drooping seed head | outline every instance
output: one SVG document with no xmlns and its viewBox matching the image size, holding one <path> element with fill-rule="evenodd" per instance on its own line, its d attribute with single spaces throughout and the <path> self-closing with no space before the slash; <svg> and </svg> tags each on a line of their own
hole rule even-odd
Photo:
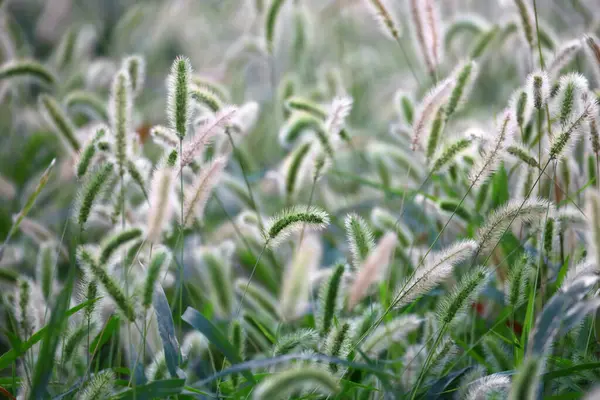
<svg viewBox="0 0 600 400">
<path fill-rule="evenodd" d="M 284 210 L 270 219 L 265 226 L 263 233 L 264 238 L 271 246 L 275 246 L 293 233 L 298 231 L 304 228 L 311 231 L 325 229 L 329 223 L 329 215 L 324 211 L 315 207 L 308 207 L 299 205 Z"/>
</svg>

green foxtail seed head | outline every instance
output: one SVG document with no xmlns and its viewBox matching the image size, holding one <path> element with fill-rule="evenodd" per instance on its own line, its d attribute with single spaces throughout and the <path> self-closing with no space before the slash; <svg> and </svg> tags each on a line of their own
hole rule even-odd
<svg viewBox="0 0 600 400">
<path fill-rule="evenodd" d="M 274 43 L 275 31 L 278 17 L 280 13 L 281 9 L 285 2 L 285 0 L 272 0 L 267 12 L 265 28 L 265 32 L 267 47 L 269 54 L 273 54 L 274 48 Z"/>
<path fill-rule="evenodd" d="M 79 398 L 81 400 L 92 400 L 108 398 L 112 395 L 116 381 L 115 373 L 110 369 L 105 369 L 93 374 L 91 377 L 85 384 Z"/>
<path fill-rule="evenodd" d="M 175 59 L 172 65 L 168 80 L 168 105 L 167 110 L 170 128 L 174 131 L 181 140 L 186 136 L 188 125 L 189 127 L 192 112 L 191 107 L 190 94 L 190 85 L 192 70 L 191 64 L 188 58 L 180 56 Z"/>
<path fill-rule="evenodd" d="M 217 112 L 223 107 L 223 103 L 217 94 L 206 88 L 191 85 L 190 92 L 191 98 L 199 104 L 213 112 Z"/>
<path fill-rule="evenodd" d="M 58 254 L 56 250 L 56 243 L 52 242 L 45 242 L 39 248 L 36 266 L 36 281 L 40 287 L 45 300 L 49 302 L 52 298 L 56 276 L 56 269 Z"/>
<path fill-rule="evenodd" d="M 578 52 L 581 48 L 581 40 L 571 40 L 563 44 L 560 49 L 558 49 L 554 58 L 548 67 L 548 72 L 551 77 L 556 77 L 561 70 L 576 56 Z"/>
<path fill-rule="evenodd" d="M 439 322 L 443 324 L 448 325 L 455 321 L 458 316 L 463 313 L 479 294 L 483 287 L 487 282 L 489 275 L 488 271 L 483 267 L 478 267 L 468 272 L 463 276 L 453 291 L 440 302 L 438 306 L 437 313 Z"/>
<path fill-rule="evenodd" d="M 402 34 L 402 30 L 396 18 L 391 14 L 390 9 L 385 0 L 365 0 L 365 2 L 368 7 L 370 12 L 375 20 L 378 24 L 381 31 L 392 40 L 399 41 Z"/>
<path fill-rule="evenodd" d="M 133 96 L 136 97 L 140 94 L 143 88 L 145 79 L 146 67 L 146 63 L 144 57 L 140 55 L 135 54 L 127 57 L 123 60 L 122 67 L 128 73 L 130 80 L 132 91 Z"/>
<path fill-rule="evenodd" d="M 80 227 L 83 227 L 89 218 L 93 206 L 100 196 L 113 173 L 114 167 L 113 163 L 106 162 L 97 168 L 86 181 L 78 194 L 78 203 L 77 222 Z"/>
<path fill-rule="evenodd" d="M 302 316 L 310 306 L 312 289 L 311 277 L 316 273 L 320 265 L 323 250 L 320 238 L 313 234 L 309 234 L 304 236 L 302 240 L 295 251 L 291 261 L 285 270 L 280 296 L 280 305 L 279 309 L 281 318 L 286 321 L 292 321 Z"/>
<path fill-rule="evenodd" d="M 527 89 L 528 97 L 532 99 L 534 107 L 539 111 L 547 103 L 550 98 L 550 83 L 549 78 L 546 72 L 539 71 L 533 73 L 528 76 L 526 85 Z"/>
<path fill-rule="evenodd" d="M 478 67 L 477 63 L 473 61 L 466 62 L 458 67 L 453 74 L 456 76 L 456 83 L 453 88 L 448 101 L 445 107 L 446 120 L 450 118 L 467 100 L 476 78 L 478 74 Z"/>
<path fill-rule="evenodd" d="M 81 151 L 80 151 L 77 163 L 76 164 L 76 175 L 78 179 L 82 179 L 90 167 L 92 163 L 97 150 L 97 144 L 100 140 L 106 136 L 107 128 L 104 126 L 99 126 L 94 134 L 91 139 L 86 143 Z"/>
<path fill-rule="evenodd" d="M 130 228 L 123 230 L 117 230 L 114 234 L 108 235 L 103 240 L 100 246 L 100 251 L 98 259 L 98 263 L 101 265 L 105 265 L 116 251 L 122 246 L 138 238 L 142 235 L 142 230 L 139 228 Z"/>
<path fill-rule="evenodd" d="M 428 139 L 426 150 L 426 155 L 428 159 L 431 159 L 436 151 L 440 140 L 440 135 L 442 134 L 444 127 L 444 118 L 445 112 L 444 107 L 440 107 L 437 112 L 435 117 L 432 122 L 429 134 Z"/>
<path fill-rule="evenodd" d="M 47 69 L 41 64 L 34 60 L 12 60 L 5 63 L 0 66 L 0 80 L 25 77 L 28 78 L 33 78 L 48 85 L 54 85 L 56 78 L 52 72 Z"/>
<path fill-rule="evenodd" d="M 234 297 L 231 274 L 231 260 L 220 252 L 216 250 L 207 250 L 202 252 L 202 259 L 204 267 L 203 271 L 203 275 L 207 283 L 207 287 L 213 308 L 214 312 L 221 318 L 225 318 L 231 315 L 234 307 Z"/>
<path fill-rule="evenodd" d="M 330 356 L 341 359 L 346 359 L 350 353 L 354 338 L 354 327 L 350 322 L 345 322 L 332 328 L 325 340 L 325 353 Z M 330 363 L 330 369 L 334 372 L 338 372 L 338 367 L 335 363 Z"/>
<path fill-rule="evenodd" d="M 287 334 L 284 334 L 278 337 L 272 351 L 273 356 L 277 356 L 312 348 L 318 343 L 319 335 L 317 331 L 310 329 L 301 328 Z"/>
<path fill-rule="evenodd" d="M 525 295 L 530 275 L 531 263 L 528 256 L 524 255 L 511 267 L 508 273 L 508 278 L 506 282 L 505 293 L 505 303 L 513 309 L 515 309 L 521 305 L 526 299 Z"/>
<path fill-rule="evenodd" d="M 81 90 L 73 90 L 64 97 L 63 103 L 66 109 L 71 112 L 79 112 L 89 116 L 94 119 L 99 119 L 103 121 L 108 121 L 109 117 L 105 101 L 93 92 Z"/>
<path fill-rule="evenodd" d="M 146 180 L 142 174 L 142 173 L 134 161 L 128 160 L 126 164 L 127 171 L 130 177 L 142 192 L 145 198 L 148 199 L 148 196 L 146 188 Z"/>
<path fill-rule="evenodd" d="M 126 170 L 126 165 L 131 147 L 132 121 L 132 96 L 130 79 L 126 70 L 120 70 L 114 78 L 111 89 L 111 97 L 109 103 L 109 113 L 112 131 L 115 138 L 115 155 L 119 169 L 119 173 L 122 177 Z"/>
<path fill-rule="evenodd" d="M 285 123 L 281 128 L 279 132 L 279 141 L 282 147 L 286 148 L 290 147 L 303 136 L 306 131 L 324 131 L 324 123 L 310 114 L 303 112 L 295 112 Z"/>
<path fill-rule="evenodd" d="M 431 163 L 431 173 L 437 173 L 442 172 L 451 164 L 456 161 L 459 155 L 470 148 L 472 144 L 472 138 L 461 138 L 456 141 L 449 146 L 440 153 Z"/>
<path fill-rule="evenodd" d="M 301 111 L 311 115 L 322 120 L 325 120 L 327 116 L 327 111 L 311 100 L 307 98 L 299 96 L 293 96 L 286 99 L 284 103 L 286 108 L 290 111 Z"/>
<path fill-rule="evenodd" d="M 309 159 L 308 155 L 310 154 L 311 146 L 311 142 L 307 141 L 302 144 L 291 154 L 291 158 L 285 172 L 285 191 L 288 201 L 292 200 L 301 186 L 304 177 L 302 173 L 307 170 L 303 166 Z"/>
<path fill-rule="evenodd" d="M 354 268 L 359 268 L 367 257 L 374 246 L 374 242 L 372 230 L 367 224 L 364 219 L 356 214 L 348 214 L 345 219 L 345 225 L 346 235 L 352 257 Z"/>
<path fill-rule="evenodd" d="M 163 271 L 168 268 L 171 261 L 170 253 L 165 250 L 158 250 L 153 256 L 147 268 L 143 286 L 142 297 L 142 305 L 144 310 L 148 310 L 152 304 L 155 287 L 160 284 L 160 279 L 162 279 Z"/>
<path fill-rule="evenodd" d="M 581 111 L 561 128 L 561 132 L 552 137 L 550 145 L 549 155 L 550 159 L 557 159 L 562 157 L 567 153 L 567 149 L 575 144 L 577 138 L 581 133 L 581 128 L 586 126 L 586 122 L 589 120 L 590 116 L 598 112 L 598 108 L 596 103 L 596 99 L 592 99 L 590 103 L 589 98 L 583 103 L 580 109 Z"/>
<path fill-rule="evenodd" d="M 561 77 L 559 89 L 557 95 L 557 110 L 559 121 L 563 127 L 567 125 L 575 119 L 582 110 L 582 96 L 587 94 L 588 86 L 588 80 L 583 76 L 576 73 L 572 73 Z"/>
<path fill-rule="evenodd" d="M 489 48 L 491 44 L 497 36 L 500 30 L 500 26 L 495 25 L 484 32 L 479 34 L 476 40 L 469 53 L 471 59 L 478 59 L 484 55 L 485 51 Z"/>
<path fill-rule="evenodd" d="M 326 228 L 329 224 L 329 215 L 324 211 L 315 207 L 309 207 L 298 205 L 284 210 L 273 217 L 267 222 L 263 231 L 263 237 L 271 246 L 275 246 L 283 241 L 290 235 L 304 228 L 310 231 L 321 230 Z"/>
<path fill-rule="evenodd" d="M 537 397 L 540 381 L 540 374 L 543 361 L 539 358 L 535 356 L 527 356 L 518 369 L 516 374 L 513 377 L 510 393 L 508 399 L 511 400 L 518 400 L 533 399 Z"/>
<path fill-rule="evenodd" d="M 514 0 L 517 7 L 520 19 L 521 27 L 522 32 L 526 41 L 529 45 L 529 47 L 533 49 L 535 42 L 535 27 L 534 25 L 535 23 L 532 17 L 532 11 L 528 5 L 525 0 Z"/>
<path fill-rule="evenodd" d="M 513 144 L 506 149 L 507 152 L 521 161 L 532 167 L 537 168 L 539 167 L 539 163 L 535 157 L 530 151 L 529 149 L 522 145 L 518 144 Z"/>
<path fill-rule="evenodd" d="M 79 151 L 80 147 L 79 139 L 77 138 L 73 124 L 55 98 L 46 94 L 41 94 L 38 99 L 39 108 L 48 123 L 52 128 L 54 132 L 58 134 L 59 138 L 63 140 L 69 150 L 73 152 Z"/>
<path fill-rule="evenodd" d="M 330 277 L 321 284 L 319 291 L 319 306 L 317 310 L 316 323 L 321 335 L 326 335 L 333 324 L 334 319 L 342 309 L 343 305 L 343 299 L 345 286 L 344 279 L 344 275 L 347 267 L 344 262 L 340 262 L 333 267 L 333 271 Z"/>
<path fill-rule="evenodd" d="M 92 255 L 87 249 L 80 247 L 77 253 L 77 257 L 79 264 L 85 268 L 89 280 L 95 279 L 102 287 L 109 297 L 113 300 L 117 307 L 129 321 L 134 322 L 136 319 L 136 314 L 133 302 L 125 294 L 122 289 L 106 269 L 98 264 Z"/>
<path fill-rule="evenodd" d="M 418 329 L 421 325 L 423 320 L 414 314 L 406 314 L 379 326 L 368 335 L 361 345 L 362 352 L 372 357 L 377 357 L 381 353 L 389 348 L 393 344 L 401 341 L 408 335 Z"/>
<path fill-rule="evenodd" d="M 282 372 L 274 373 L 267 377 L 255 388 L 253 398 L 255 400 L 268 400 L 278 398 L 284 398 L 298 391 L 309 393 L 317 393 L 326 396 L 334 396 L 339 390 L 337 378 L 326 370 L 317 366 L 296 366 Z"/>
</svg>

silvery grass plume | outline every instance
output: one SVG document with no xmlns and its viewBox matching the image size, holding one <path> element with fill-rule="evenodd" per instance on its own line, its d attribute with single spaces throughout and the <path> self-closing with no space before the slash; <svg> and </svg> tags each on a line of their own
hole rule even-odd
<svg viewBox="0 0 600 400">
<path fill-rule="evenodd" d="M 385 0 L 365 0 L 365 3 L 369 11 L 377 23 L 382 33 L 393 40 L 400 41 L 402 33 L 402 29 L 396 16 L 391 13 L 389 3 Z"/>
<path fill-rule="evenodd" d="M 466 400 L 485 400 L 491 397 L 494 398 L 501 398 L 498 396 L 505 396 L 507 395 L 511 385 L 511 381 L 508 376 L 497 374 L 492 374 L 476 380 L 468 385 Z"/>
<path fill-rule="evenodd" d="M 230 124 L 232 119 L 237 114 L 237 108 L 232 106 L 227 106 L 222 108 L 212 116 L 203 124 L 198 127 L 196 133 L 183 150 L 183 153 L 181 159 L 181 166 L 183 167 L 188 165 L 196 159 L 205 149 L 207 144 L 211 141 L 213 137 L 224 132 Z"/>
<path fill-rule="evenodd" d="M 433 77 L 441 61 L 442 55 L 441 33 L 439 11 L 434 0 L 411 0 L 409 5 L 414 34 L 417 43 L 422 57 L 429 74 Z"/>
<path fill-rule="evenodd" d="M 306 278 L 312 275 L 319 267 L 323 250 L 318 236 L 312 235 L 307 235 L 302 241 L 296 250 L 290 264 L 287 267 L 284 275 L 280 301 L 280 314 L 281 318 L 287 321 L 291 321 L 301 317 L 310 305 L 310 298 L 312 290 L 310 280 Z"/>
<path fill-rule="evenodd" d="M 547 70 L 549 76 L 553 79 L 555 79 L 563 68 L 569 64 L 575 57 L 581 48 L 582 46 L 581 40 L 576 39 L 565 42 L 556 52 L 555 56 L 548 66 Z"/>
<path fill-rule="evenodd" d="M 600 272 L 597 262 L 592 258 L 584 258 L 568 269 L 564 279 L 563 280 L 561 285 L 561 289 L 565 289 L 574 283 L 578 279 L 584 276 Z"/>
<path fill-rule="evenodd" d="M 600 81 L 600 42 L 597 37 L 590 34 L 584 35 L 584 39 L 586 46 L 586 52 L 590 61 L 591 66 L 593 70 L 598 81 Z"/>
<path fill-rule="evenodd" d="M 426 138 L 423 137 L 434 117 L 437 111 L 448 99 L 452 92 L 452 90 L 456 83 L 456 77 L 451 77 L 439 83 L 431 89 L 421 102 L 414 118 L 413 128 L 412 143 L 411 141 L 413 151 L 422 148 L 422 141 L 427 142 Z"/>
<path fill-rule="evenodd" d="M 329 396 L 335 395 L 339 390 L 338 382 L 335 376 L 322 367 L 316 366 L 296 366 L 282 372 L 278 372 L 270 375 L 261 382 L 254 391 L 253 400 L 260 400 L 284 399 L 297 392 L 306 393 L 318 393 L 322 395 Z"/>
<path fill-rule="evenodd" d="M 429 260 L 422 260 L 417 267 L 412 276 L 405 280 L 400 286 L 394 297 L 392 304 L 395 307 L 401 307 L 410 303 L 433 288 L 442 281 L 449 277 L 452 273 L 454 266 L 471 257 L 477 248 L 477 243 L 472 240 L 465 240 L 457 243 L 437 253 L 433 254 Z"/>
<path fill-rule="evenodd" d="M 209 199 L 213 189 L 221 177 L 223 171 L 227 164 L 227 159 L 221 156 L 214 159 L 210 165 L 203 166 L 199 175 L 185 194 L 185 201 L 183 217 L 183 224 L 187 226 L 191 226 L 195 220 L 203 220 L 204 214 L 204 210 Z"/>
<path fill-rule="evenodd" d="M 469 174 L 468 180 L 470 181 L 473 188 L 478 188 L 487 181 L 488 178 L 493 174 L 500 164 L 503 158 L 504 150 L 510 145 L 516 129 L 517 125 L 509 109 L 505 111 L 497 129 L 496 135 L 486 142 L 482 151 L 475 163 Z"/>
<path fill-rule="evenodd" d="M 350 287 L 348 293 L 348 298 L 347 309 L 352 310 L 368 293 L 368 291 L 372 284 L 382 279 L 386 271 L 389 267 L 390 262 L 397 243 L 397 235 L 393 232 L 387 232 L 380 240 L 377 245 L 371 250 L 354 278 L 354 282 Z"/>
<path fill-rule="evenodd" d="M 330 140 L 335 140 L 341 133 L 345 123 L 352 109 L 353 103 L 352 97 L 348 96 L 340 96 L 334 98 L 330 106 L 330 108 L 325 121 L 325 129 L 329 136 Z"/>
<path fill-rule="evenodd" d="M 379 326 L 371 333 L 366 338 L 361 345 L 361 349 L 364 353 L 373 357 L 378 357 L 381 353 L 389 348 L 392 344 L 404 341 L 407 336 L 419 328 L 423 320 L 417 316 L 412 314 L 408 314 L 394 319 L 384 324 Z"/>
<path fill-rule="evenodd" d="M 146 228 L 146 237 L 149 242 L 157 244 L 161 242 L 161 234 L 168 226 L 174 211 L 175 197 L 175 193 L 174 189 L 176 172 L 173 166 L 169 165 L 168 161 L 163 160 L 153 174 L 150 189 L 150 203 Z"/>
<path fill-rule="evenodd" d="M 266 224 L 263 230 L 263 237 L 266 243 L 272 247 L 276 247 L 281 243 L 287 239 L 290 235 L 303 229 L 310 231 L 319 231 L 325 229 L 329 224 L 329 215 L 324 211 L 315 207 L 309 207 L 298 205 L 282 211 L 271 218 Z"/>
<path fill-rule="evenodd" d="M 170 129 L 171 128 L 181 140 L 185 137 L 191 120 L 192 114 L 190 88 L 192 69 L 190 61 L 187 57 L 179 56 L 173 62 L 168 79 L 167 90 L 168 94 L 167 105 L 167 111 Z"/>
<path fill-rule="evenodd" d="M 133 99 L 130 78 L 126 70 L 120 70 L 114 78 L 111 89 L 111 96 L 109 102 L 109 112 L 111 129 L 115 142 L 115 154 L 120 176 L 125 175 L 127 159 L 130 159 L 132 127 L 132 103 Z"/>
<path fill-rule="evenodd" d="M 491 246 L 495 246 L 497 241 L 501 238 L 505 231 L 516 221 L 525 223 L 534 221 L 546 215 L 546 213 L 552 213 L 554 207 L 551 203 L 544 199 L 538 198 L 532 198 L 524 201 L 517 199 L 513 199 L 504 205 L 493 211 L 484 224 L 478 231 L 476 236 L 478 252 L 484 250 L 489 250 Z"/>
</svg>

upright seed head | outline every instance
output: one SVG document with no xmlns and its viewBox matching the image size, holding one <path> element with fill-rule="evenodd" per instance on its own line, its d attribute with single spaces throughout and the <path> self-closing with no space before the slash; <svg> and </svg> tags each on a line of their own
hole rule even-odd
<svg viewBox="0 0 600 400">
<path fill-rule="evenodd" d="M 80 400 L 92 400 L 108 398 L 112 395 L 116 381 L 115 373 L 110 369 L 106 369 L 93 374 L 91 377 L 85 384 L 81 393 Z"/>
<path fill-rule="evenodd" d="M 123 60 L 122 67 L 128 73 L 130 80 L 132 91 L 134 97 L 139 95 L 142 91 L 145 79 L 146 65 L 145 58 L 141 55 L 136 54 L 127 57 Z"/>
<path fill-rule="evenodd" d="M 515 0 L 515 3 L 518 9 L 519 17 L 520 17 L 521 29 L 524 36 L 526 42 L 532 50 L 535 43 L 534 31 L 535 29 L 534 25 L 534 21 L 532 17 L 532 12 L 525 0 Z"/>
<path fill-rule="evenodd" d="M 317 326 L 322 335 L 326 335 L 333 324 L 334 319 L 343 306 L 343 298 L 345 287 L 344 277 L 347 267 L 346 263 L 340 262 L 333 267 L 333 271 L 330 277 L 326 281 L 322 283 L 319 292 L 319 306 L 317 310 L 316 321 Z"/>
<path fill-rule="evenodd" d="M 527 84 L 526 84 L 528 96 L 529 98 L 533 99 L 533 105 L 538 111 L 541 110 L 550 98 L 550 83 L 549 78 L 546 72 L 541 71 L 537 71 L 529 75 L 527 79 Z"/>
<path fill-rule="evenodd" d="M 451 93 L 456 81 L 455 77 L 451 77 L 437 84 L 423 99 L 415 116 L 413 127 L 412 149 L 414 150 L 421 146 L 421 141 L 427 125 L 434 117 L 437 111 L 447 100 Z"/>
<path fill-rule="evenodd" d="M 274 49 L 274 45 L 275 31 L 278 17 L 285 0 L 272 0 L 271 4 L 268 10 L 266 17 L 265 31 L 267 47 L 269 54 L 273 54 Z"/>
<path fill-rule="evenodd" d="M 56 267 L 58 254 L 56 250 L 56 243 L 52 242 L 45 242 L 39 247 L 36 269 L 36 280 L 40 287 L 45 300 L 48 301 L 52 300 L 52 296 L 54 288 L 54 284 L 56 277 Z"/>
<path fill-rule="evenodd" d="M 126 170 L 125 166 L 128 159 L 131 146 L 132 124 L 132 100 L 131 83 L 127 71 L 121 69 L 114 78 L 111 89 L 111 96 L 109 104 L 109 113 L 111 125 L 111 129 L 115 137 L 115 152 L 120 175 L 123 176 Z"/>
<path fill-rule="evenodd" d="M 374 246 L 373 234 L 370 228 L 364 219 L 356 214 L 348 214 L 345 219 L 345 226 L 346 234 L 352 256 L 353 265 L 356 269 L 363 263 Z"/>
<path fill-rule="evenodd" d="M 348 309 L 351 310 L 366 296 L 371 285 L 376 282 L 382 279 L 392 260 L 393 253 L 397 244 L 397 235 L 393 232 L 387 232 L 380 240 L 377 245 L 369 253 L 365 260 L 363 265 L 357 274 L 353 283 L 349 290 Z"/>
<path fill-rule="evenodd" d="M 190 61 L 187 57 L 180 56 L 175 59 L 172 65 L 168 80 L 168 106 L 167 110 L 170 127 L 177 135 L 181 140 L 185 137 L 191 118 L 192 113 L 190 95 L 190 84 L 192 69 Z"/>
<path fill-rule="evenodd" d="M 155 253 L 150 262 L 146 271 L 143 288 L 142 305 L 145 311 L 151 307 L 155 287 L 160 284 L 160 280 L 162 277 L 162 272 L 167 269 L 171 261 L 170 253 L 164 250 L 160 250 Z"/>
<path fill-rule="evenodd" d="M 151 183 L 150 196 L 150 202 L 147 226 L 147 238 L 149 242 L 157 244 L 160 243 L 161 235 L 163 231 L 168 225 L 174 210 L 175 196 L 174 186 L 175 182 L 175 172 L 174 168 L 168 165 L 162 165 L 154 173 Z"/>
<path fill-rule="evenodd" d="M 592 64 L 592 68 L 596 73 L 597 78 L 600 80 L 600 41 L 594 36 L 589 34 L 584 36 L 584 40 L 586 45 L 587 53 Z"/>
</svg>

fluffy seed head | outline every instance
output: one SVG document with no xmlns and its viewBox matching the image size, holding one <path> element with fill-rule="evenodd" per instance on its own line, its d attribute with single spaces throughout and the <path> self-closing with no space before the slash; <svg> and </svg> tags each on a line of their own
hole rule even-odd
<svg viewBox="0 0 600 400">
<path fill-rule="evenodd" d="M 421 146 L 421 141 L 428 124 L 434 117 L 438 108 L 442 106 L 448 99 L 456 82 L 456 78 L 452 77 L 437 84 L 423 99 L 415 116 L 413 127 L 412 149 L 415 150 Z"/>
<path fill-rule="evenodd" d="M 317 366 L 303 366 L 301 367 L 294 367 L 283 372 L 273 374 L 264 379 L 255 389 L 253 397 L 254 400 L 269 400 L 273 399 L 286 398 L 293 393 L 300 391 L 305 392 L 318 393 L 324 396 L 332 396 L 340 390 L 336 378 L 326 370 Z"/>
<path fill-rule="evenodd" d="M 550 82 L 549 78 L 546 72 L 538 71 L 534 72 L 528 76 L 526 85 L 528 97 L 532 99 L 534 107 L 539 110 L 546 104 L 550 97 L 550 90 L 551 92 Z"/>
<path fill-rule="evenodd" d="M 369 253 L 357 274 L 352 285 L 349 289 L 349 296 L 347 306 L 350 311 L 367 295 L 368 291 L 372 284 L 382 279 L 389 266 L 393 253 L 397 244 L 397 235 L 393 232 L 387 232 L 380 240 L 377 245 Z"/>
<path fill-rule="evenodd" d="M 325 124 L 325 131 L 332 137 L 337 137 L 343 128 L 345 122 L 351 111 L 353 103 L 352 97 L 348 96 L 344 96 L 340 97 L 336 97 L 331 104 L 330 109 Z"/>
<path fill-rule="evenodd" d="M 119 168 L 119 172 L 122 177 L 125 172 L 125 165 L 129 156 L 129 152 L 131 147 L 132 123 L 132 119 L 131 115 L 132 109 L 132 92 L 130 79 L 126 70 L 120 70 L 114 78 L 111 89 L 111 95 L 109 103 L 109 114 L 112 132 L 115 138 L 115 149 L 116 157 Z"/>
<path fill-rule="evenodd" d="M 175 170 L 171 167 L 167 165 L 162 165 L 154 172 L 151 183 L 150 196 L 150 203 L 147 224 L 147 238 L 149 242 L 157 244 L 160 242 L 162 232 L 166 228 L 173 213 L 173 207 L 175 200 L 174 183 L 175 185 Z"/>
<path fill-rule="evenodd" d="M 227 163 L 226 157 L 218 157 L 209 165 L 203 167 L 200 174 L 194 183 L 186 193 L 184 209 L 184 217 L 183 224 L 189 227 L 193 223 L 196 218 L 202 221 L 205 207 L 209 199 L 213 189 L 218 182 Z"/>
<path fill-rule="evenodd" d="M 378 24 L 381 31 L 392 40 L 399 41 L 402 34 L 402 30 L 396 17 L 390 12 L 390 8 L 385 0 L 365 0 L 365 3 L 373 17 Z"/>
<path fill-rule="evenodd" d="M 138 96 L 141 92 L 143 88 L 145 79 L 146 68 L 146 64 L 145 59 L 142 55 L 135 54 L 127 57 L 123 60 L 122 67 L 129 74 L 132 90 L 133 96 Z"/>
<path fill-rule="evenodd" d="M 190 60 L 186 57 L 180 56 L 175 59 L 172 65 L 168 80 L 168 105 L 167 109 L 170 128 L 182 139 L 185 137 L 191 118 L 190 82 L 192 71 Z"/>
<path fill-rule="evenodd" d="M 345 219 L 345 226 L 346 234 L 352 256 L 353 265 L 356 269 L 362 264 L 371 250 L 374 246 L 373 234 L 370 228 L 367 224 L 364 219 L 356 214 L 348 214 Z"/>
<path fill-rule="evenodd" d="M 275 246 L 293 233 L 298 231 L 304 228 L 312 231 L 317 230 L 321 230 L 327 227 L 329 223 L 329 215 L 324 211 L 316 207 L 294 206 L 281 212 L 270 219 L 265 226 L 263 233 L 263 237 L 271 246 Z"/>
</svg>

